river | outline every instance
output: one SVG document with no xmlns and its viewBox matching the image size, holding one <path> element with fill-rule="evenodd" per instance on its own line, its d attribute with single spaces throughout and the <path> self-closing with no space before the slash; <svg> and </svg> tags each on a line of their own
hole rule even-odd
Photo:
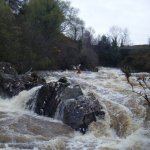
<svg viewBox="0 0 150 150">
<path fill-rule="evenodd" d="M 89 93 L 93 93 L 100 103 L 104 108 L 106 113 L 104 120 L 99 120 L 96 122 L 91 123 L 86 134 L 84 136 L 79 132 L 75 131 L 60 121 L 59 120 L 36 115 L 33 111 L 26 110 L 26 103 L 30 98 L 34 96 L 36 92 L 40 87 L 36 87 L 28 91 L 23 91 L 16 96 L 10 99 L 4 99 L 0 98 L 0 150 L 70 150 L 149 150 L 150 146 L 150 112 L 148 106 L 146 106 L 144 100 L 135 93 L 132 92 L 130 85 L 128 85 L 125 77 L 119 69 L 107 68 L 100 67 L 98 72 L 94 72 L 84 71 L 80 73 L 82 74 L 77 74 L 73 71 L 65 71 L 45 72 L 45 78 L 47 82 L 56 81 L 61 77 L 64 76 L 69 80 L 69 82 L 75 83 L 80 85 L 84 93 L 85 94 Z M 133 76 L 132 81 L 137 91 L 140 89 Z"/>
</svg>

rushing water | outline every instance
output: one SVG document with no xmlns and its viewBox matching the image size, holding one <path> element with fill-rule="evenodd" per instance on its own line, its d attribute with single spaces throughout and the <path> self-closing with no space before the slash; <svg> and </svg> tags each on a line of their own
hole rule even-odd
<svg viewBox="0 0 150 150">
<path fill-rule="evenodd" d="M 127 83 L 124 76 L 120 70 L 116 69 L 104 68 L 100 68 L 98 73 L 90 72 L 82 72 L 81 74 L 77 74 L 73 71 L 55 72 L 46 72 L 46 78 L 47 82 L 55 81 L 64 75 L 71 82 L 79 84 L 85 94 L 89 93 L 93 93 L 99 100 L 99 101 L 106 111 L 106 115 L 104 120 L 99 120 L 90 124 L 88 131 L 85 135 L 75 131 L 61 122 L 57 120 L 36 115 L 32 112 L 25 109 L 25 105 L 28 100 L 35 95 L 36 91 L 41 87 L 36 87 L 28 91 L 24 91 L 19 94 L 11 99 L 4 99 L 0 98 L 0 149 L 8 150 L 14 149 L 14 150 L 18 149 L 49 150 L 149 150 L 150 146 L 150 112 L 146 105 L 144 105 L 144 100 L 131 91 L 131 87 Z M 132 80 L 137 90 L 139 90 L 138 84 L 136 83 L 134 77 Z"/>
</svg>

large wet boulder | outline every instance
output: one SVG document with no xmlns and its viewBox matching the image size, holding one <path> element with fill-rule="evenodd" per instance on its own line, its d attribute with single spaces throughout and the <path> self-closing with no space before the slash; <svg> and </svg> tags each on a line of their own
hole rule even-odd
<svg viewBox="0 0 150 150">
<path fill-rule="evenodd" d="M 72 127 L 73 129 L 81 131 L 83 133 L 85 133 L 87 129 L 89 124 L 92 122 L 97 120 L 97 118 L 102 119 L 104 119 L 105 113 L 103 110 L 102 106 L 100 105 L 98 101 L 94 96 L 90 95 L 86 96 L 82 95 L 77 97 L 76 98 L 68 99 L 61 101 L 61 102 L 58 107 L 57 110 L 56 116 L 66 124 Z"/>
<path fill-rule="evenodd" d="M 102 106 L 100 105 L 98 100 L 92 95 L 84 96 L 84 95 L 79 85 L 73 85 L 67 82 L 66 78 L 62 78 L 56 82 L 52 82 L 48 83 L 41 87 L 34 98 L 30 100 L 27 104 L 29 109 L 30 109 L 34 110 L 37 114 L 55 118 L 61 120 L 66 124 L 72 127 L 73 129 L 81 131 L 83 133 L 85 133 L 88 126 L 91 122 L 96 121 L 99 116 L 100 119 L 104 119 L 105 113 L 103 110 Z"/>
<path fill-rule="evenodd" d="M 0 65 L 0 96 L 5 97 L 10 97 L 14 96 L 18 94 L 22 91 L 24 90 L 28 90 L 36 86 L 45 84 L 45 80 L 39 77 L 38 77 L 36 73 L 31 73 L 31 72 L 26 74 L 20 75 L 18 75 L 17 71 L 12 67 L 10 63 L 1 62 Z"/>
<path fill-rule="evenodd" d="M 36 99 L 36 101 L 35 106 L 32 102 L 28 105 L 30 105 L 34 106 L 34 111 L 38 114 L 50 117 L 54 117 L 55 114 L 58 106 L 61 101 L 66 99 L 70 99 L 71 98 L 76 97 L 83 94 L 79 86 L 74 86 L 73 89 L 70 85 L 70 83 L 62 81 L 65 78 L 61 78 L 58 82 L 52 82 L 48 83 L 41 87 L 41 88 L 38 92 Z"/>
</svg>

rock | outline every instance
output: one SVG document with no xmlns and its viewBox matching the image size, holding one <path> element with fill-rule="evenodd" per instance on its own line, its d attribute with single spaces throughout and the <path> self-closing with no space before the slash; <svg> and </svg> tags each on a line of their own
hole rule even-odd
<svg viewBox="0 0 150 150">
<path fill-rule="evenodd" d="M 16 77 L 15 76 L 10 74 L 0 73 L 0 84 L 1 82 L 0 87 L 0 94 L 2 97 L 6 97 L 9 96 L 7 97 L 14 95 L 13 93 L 14 93 L 13 89 L 17 86 L 16 82 L 14 81 L 16 81 Z"/>
<path fill-rule="evenodd" d="M 8 63 L 1 62 L 0 65 L 0 95 L 3 97 L 10 97 L 14 96 L 18 94 L 23 90 L 28 90 L 36 86 L 45 84 L 45 80 L 39 77 L 34 73 L 21 75 L 18 75 L 16 71 L 11 65 L 12 64 Z"/>
<path fill-rule="evenodd" d="M 83 94 L 82 96 L 80 96 L 75 99 L 68 99 L 61 102 L 58 108 L 59 114 L 58 116 L 60 116 L 61 120 L 66 124 L 72 127 L 73 129 L 81 131 L 83 133 L 85 133 L 87 129 L 89 124 L 94 121 L 96 121 L 97 116 L 98 117 L 101 119 L 103 119 L 105 115 L 105 113 L 106 112 L 102 111 L 102 107 L 99 103 L 98 100 L 90 96 L 85 97 Z"/>
<path fill-rule="evenodd" d="M 35 112 L 38 114 L 47 116 L 52 117 L 54 117 L 57 107 L 61 100 L 69 97 L 72 97 L 71 94 L 76 94 L 72 92 L 69 93 L 66 89 L 65 91 L 66 87 L 67 89 L 68 83 L 56 82 L 52 82 L 50 83 L 49 83 L 45 85 L 40 89 L 38 93 L 36 102 L 35 107 Z M 66 92 L 69 94 L 67 95 L 65 95 L 61 93 Z"/>
<path fill-rule="evenodd" d="M 9 74 L 13 75 L 17 75 L 18 74 L 16 70 L 14 69 L 10 63 L 4 62 L 0 62 L 0 73 Z"/>
<path fill-rule="evenodd" d="M 98 72 L 99 71 L 98 67 L 95 67 L 93 70 L 93 72 Z"/>
<path fill-rule="evenodd" d="M 9 96 L 12 91 L 12 85 L 13 87 L 16 79 L 17 74 L 18 75 L 16 70 L 12 67 L 10 63 L 4 62 L 0 62 L 0 95 L 3 97 L 7 96 L 8 94 Z"/>
<path fill-rule="evenodd" d="M 32 105 L 33 107 L 34 105 L 34 110 L 37 114 L 55 118 L 61 120 L 66 124 L 72 127 L 73 129 L 81 131 L 83 133 L 85 133 L 87 129 L 89 124 L 94 121 L 96 121 L 97 117 L 101 119 L 103 119 L 105 115 L 105 112 L 101 109 L 103 109 L 96 98 L 92 95 L 84 96 L 82 91 L 79 85 L 74 85 L 68 84 L 68 82 L 65 78 L 65 82 L 61 79 L 56 82 L 53 82 L 45 84 L 41 89 L 39 89 L 37 96 L 33 99 L 28 102 L 28 108 L 33 109 Z"/>
<path fill-rule="evenodd" d="M 62 77 L 57 81 L 63 83 L 68 83 L 68 82 L 66 77 Z"/>
<path fill-rule="evenodd" d="M 45 79 L 41 78 L 35 73 L 33 72 L 34 73 L 21 75 L 19 77 L 20 81 L 22 81 L 23 85 L 24 85 L 26 90 L 28 90 L 39 85 L 42 85 L 46 83 Z"/>
</svg>

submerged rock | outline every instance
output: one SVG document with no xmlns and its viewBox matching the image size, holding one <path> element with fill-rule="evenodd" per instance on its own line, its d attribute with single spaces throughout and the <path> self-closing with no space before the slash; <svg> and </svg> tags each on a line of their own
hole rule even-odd
<svg viewBox="0 0 150 150">
<path fill-rule="evenodd" d="M 72 127 L 73 129 L 81 131 L 83 133 L 85 133 L 90 123 L 97 120 L 97 116 L 98 118 L 103 119 L 105 115 L 105 112 L 101 109 L 103 109 L 96 98 L 92 95 L 84 96 L 84 95 L 79 85 L 72 85 L 66 80 L 67 79 L 63 80 L 65 78 L 61 78 L 56 82 L 47 83 L 39 89 L 37 96 L 33 99 L 28 102 L 28 108 L 33 109 L 37 114 L 55 118 L 61 120 L 66 124 Z"/>
</svg>

